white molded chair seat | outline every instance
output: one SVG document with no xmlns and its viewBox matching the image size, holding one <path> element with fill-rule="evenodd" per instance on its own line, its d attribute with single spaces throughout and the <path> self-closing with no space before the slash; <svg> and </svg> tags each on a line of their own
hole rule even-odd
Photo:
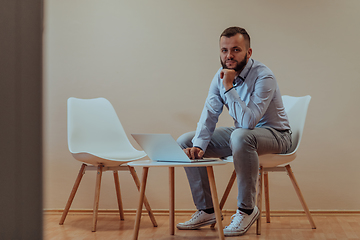
<svg viewBox="0 0 360 240">
<path fill-rule="evenodd" d="M 73 200 L 83 175 L 86 170 L 97 170 L 97 175 L 93 214 L 93 226 L 92 231 L 96 231 L 97 218 L 102 172 L 107 171 L 113 171 L 120 216 L 120 220 L 124 219 L 119 180 L 118 173 L 119 170 L 126 170 L 130 172 L 138 189 L 140 189 L 140 182 L 134 168 L 126 164 L 130 162 L 142 158 L 146 156 L 145 152 L 136 150 L 131 144 L 127 136 L 111 103 L 106 98 L 84 99 L 72 98 L 68 98 L 68 114 L 67 118 L 68 132 L 68 147 L 74 158 L 79 161 L 83 162 L 60 221 L 61 226 L 64 222 Z M 145 197 L 144 203 L 153 224 L 156 228 L 157 224 L 146 198 Z"/>
<path fill-rule="evenodd" d="M 292 161 L 296 158 L 296 152 L 292 153 L 286 154 L 267 154 L 259 156 L 259 165 L 263 167 L 264 168 L 269 168 L 274 167 L 288 163 Z M 233 162 L 233 158 L 234 157 L 230 156 L 223 159 L 224 161 Z"/>
<path fill-rule="evenodd" d="M 287 113 L 291 128 L 292 134 L 292 146 L 288 153 L 284 154 L 267 154 L 259 156 L 259 165 L 265 168 L 274 167 L 288 163 L 292 161 L 296 158 L 296 154 L 299 147 L 303 132 L 308 106 L 312 97 L 308 96 L 300 97 L 295 97 L 284 95 L 282 98 L 286 113 Z M 230 156 L 224 159 L 226 161 L 232 162 L 234 157 Z"/>
<path fill-rule="evenodd" d="M 108 166 L 118 166 L 127 162 L 139 159 L 147 155 L 145 152 L 137 150 L 133 147 L 128 139 L 124 130 L 114 109 L 110 102 L 104 98 L 86 99 L 68 98 L 68 141 L 69 151 L 73 154 L 74 158 L 80 161 L 97 166 L 99 163 Z"/>
</svg>

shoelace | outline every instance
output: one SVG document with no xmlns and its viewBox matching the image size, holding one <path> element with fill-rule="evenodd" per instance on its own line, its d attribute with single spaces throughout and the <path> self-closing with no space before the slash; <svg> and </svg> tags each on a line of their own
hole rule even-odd
<svg viewBox="0 0 360 240">
<path fill-rule="evenodd" d="M 241 222 L 242 222 L 244 214 L 240 212 L 238 212 L 233 215 L 232 214 L 231 220 L 232 220 L 229 226 L 227 226 L 225 227 L 229 229 L 231 228 L 235 228 L 239 227 Z"/>
<path fill-rule="evenodd" d="M 201 212 L 199 209 L 198 211 L 197 211 L 192 215 L 190 220 L 186 221 L 186 223 L 189 223 L 194 220 L 198 217 L 200 216 Z"/>
</svg>

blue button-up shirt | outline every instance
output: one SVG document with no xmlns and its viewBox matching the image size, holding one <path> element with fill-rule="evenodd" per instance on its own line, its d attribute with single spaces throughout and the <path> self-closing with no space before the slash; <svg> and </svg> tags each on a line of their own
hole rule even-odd
<svg viewBox="0 0 360 240">
<path fill-rule="evenodd" d="M 290 126 L 282 101 L 281 94 L 275 77 L 271 70 L 263 64 L 250 58 L 244 69 L 234 80 L 234 88 L 227 92 L 220 77 L 221 67 L 215 75 L 210 86 L 209 92 L 198 124 L 195 136 L 193 139 L 193 146 L 197 146 L 201 148 L 205 151 L 214 131 L 220 114 L 222 113 L 224 104 L 229 111 L 230 116 L 234 119 L 234 124 L 236 128 L 243 128 L 252 129 L 256 127 L 271 127 L 278 130 L 289 130 Z"/>
</svg>

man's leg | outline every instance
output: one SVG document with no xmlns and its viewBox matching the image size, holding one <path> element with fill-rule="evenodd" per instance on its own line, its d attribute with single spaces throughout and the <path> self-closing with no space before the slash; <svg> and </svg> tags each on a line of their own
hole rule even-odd
<svg viewBox="0 0 360 240">
<path fill-rule="evenodd" d="M 273 129 L 263 128 L 256 128 L 252 130 L 239 128 L 232 132 L 230 143 L 234 162 L 234 167 L 237 174 L 238 192 L 238 207 L 245 209 L 253 209 L 255 205 L 256 189 L 256 184 L 258 176 L 259 162 L 258 155 L 277 153 L 284 153 L 291 147 L 291 138 L 290 133 L 282 133 Z"/>
<path fill-rule="evenodd" d="M 182 230 L 189 229 L 197 229 L 203 226 L 212 224 L 216 222 L 216 219 L 213 207 L 207 172 L 206 167 L 187 167 L 185 170 L 187 175 L 195 205 L 198 211 L 192 215 L 191 219 L 183 223 L 178 223 L 177 228 Z M 204 157 L 210 157 L 217 158 L 229 156 L 231 155 L 231 151 L 229 143 L 231 133 L 235 128 L 220 128 L 215 130 L 211 140 L 205 152 Z M 178 140 L 178 144 L 183 148 L 193 147 L 192 140 L 196 132 L 194 132 L 183 134 Z"/>
<path fill-rule="evenodd" d="M 288 132 L 279 132 L 270 128 L 256 128 L 252 130 L 239 128 L 233 131 L 230 142 L 233 156 L 235 170 L 237 174 L 238 190 L 238 206 L 239 208 L 236 213 L 232 218 L 232 221 L 229 226 L 225 227 L 224 232 L 225 236 L 235 236 L 244 234 L 248 230 L 258 217 L 260 213 L 258 209 L 255 205 L 256 189 L 256 185 L 258 177 L 259 162 L 258 155 L 274 153 L 285 153 L 291 148 L 291 134 Z"/>
<path fill-rule="evenodd" d="M 213 207 L 211 193 L 208 178 L 206 167 L 184 167 L 187 175 L 195 205 L 198 210 L 203 210 L 208 209 Z M 229 143 L 230 141 L 230 136 L 234 128 L 227 128 L 217 128 L 214 132 L 211 140 L 205 152 L 204 157 L 207 158 L 219 158 L 229 156 L 231 155 L 231 151 Z M 196 133 L 194 132 L 190 132 L 184 134 L 178 138 L 177 143 L 184 149 L 193 146 L 191 141 Z"/>
</svg>

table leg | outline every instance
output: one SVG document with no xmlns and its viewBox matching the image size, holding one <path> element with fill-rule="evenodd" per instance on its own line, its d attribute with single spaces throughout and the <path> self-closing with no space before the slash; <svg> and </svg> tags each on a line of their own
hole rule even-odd
<svg viewBox="0 0 360 240">
<path fill-rule="evenodd" d="M 145 191 L 147 178 L 148 172 L 149 167 L 143 167 L 142 179 L 140 189 L 140 195 L 139 202 L 136 214 L 135 226 L 134 229 L 133 240 L 137 240 L 138 238 L 139 229 L 140 225 L 140 221 L 142 212 L 142 208 L 143 204 Z"/>
<path fill-rule="evenodd" d="M 144 203 L 146 210 L 147 208 L 148 214 L 152 222 L 154 227 L 156 227 L 158 226 L 153 213 L 151 209 L 150 205 L 147 200 L 146 195 L 144 195 Z M 139 179 L 134 168 L 135 167 L 132 167 L 128 166 L 131 174 L 134 180 L 135 184 L 136 185 L 139 192 L 140 192 L 140 186 L 141 184 Z"/>
<path fill-rule="evenodd" d="M 224 240 L 225 239 L 224 235 L 223 230 L 221 215 L 219 203 L 217 193 L 214 174 L 212 166 L 207 166 L 207 170 L 209 181 L 211 192 L 213 204 L 215 212 L 216 219 L 219 237 L 220 240 Z"/>
<path fill-rule="evenodd" d="M 169 200 L 169 218 L 170 234 L 173 235 L 174 235 L 175 229 L 175 219 L 174 215 L 175 205 L 175 193 L 174 186 L 175 188 L 174 179 L 174 167 L 169 167 L 169 191 L 170 195 Z"/>
</svg>

